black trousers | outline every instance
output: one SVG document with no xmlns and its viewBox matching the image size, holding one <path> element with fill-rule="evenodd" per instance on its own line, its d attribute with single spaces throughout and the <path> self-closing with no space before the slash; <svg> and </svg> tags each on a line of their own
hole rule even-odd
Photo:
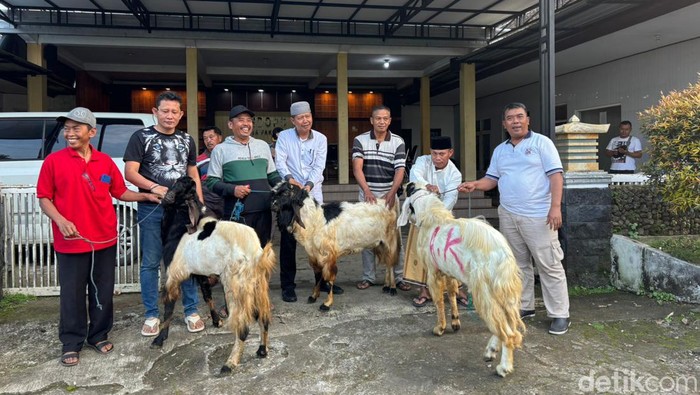
<svg viewBox="0 0 700 395">
<path fill-rule="evenodd" d="M 115 277 L 116 245 L 108 248 L 95 251 L 94 256 L 94 269 L 92 269 L 92 252 L 71 254 L 57 253 L 59 273 L 60 297 L 60 310 L 59 339 L 62 344 L 62 352 L 80 351 L 87 339 L 88 344 L 95 344 L 106 339 L 113 325 L 113 297 Z M 87 310 L 86 307 L 86 288 L 88 293 Z"/>
<path fill-rule="evenodd" d="M 289 289 L 294 289 L 296 286 L 295 282 L 296 270 L 296 253 L 297 243 L 293 235 L 285 230 L 281 231 L 280 250 L 280 254 L 279 258 L 280 264 L 280 278 L 282 290 Z M 315 283 L 322 279 L 322 273 L 315 273 Z"/>
<path fill-rule="evenodd" d="M 272 224 L 272 212 L 268 210 L 266 211 L 262 211 L 242 214 L 242 221 L 238 221 L 254 229 L 258 237 L 263 248 L 271 240 Z"/>
<path fill-rule="evenodd" d="M 280 278 L 282 290 L 295 288 L 296 262 L 296 251 L 297 243 L 293 235 L 291 234 L 286 230 L 281 230 L 280 251 L 279 262 L 280 260 Z"/>
</svg>

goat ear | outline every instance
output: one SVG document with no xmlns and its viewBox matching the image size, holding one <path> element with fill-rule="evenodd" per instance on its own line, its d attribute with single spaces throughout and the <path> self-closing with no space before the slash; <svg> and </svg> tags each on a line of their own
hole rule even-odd
<svg viewBox="0 0 700 395">
<path fill-rule="evenodd" d="M 294 216 L 293 220 L 297 222 L 301 227 L 305 229 L 305 225 L 301 219 L 300 215 L 300 211 L 301 207 L 300 206 L 295 204 L 293 207 L 294 212 Z"/>
<path fill-rule="evenodd" d="M 397 220 L 397 227 L 401 227 L 406 225 L 408 223 L 410 215 L 410 197 L 407 197 L 404 202 L 401 209 L 401 212 Z M 409 186 L 411 185 L 413 184 L 409 184 Z"/>
<path fill-rule="evenodd" d="M 187 202 L 188 209 L 190 222 L 187 226 L 187 230 L 188 234 L 192 234 L 192 233 L 196 232 L 198 223 L 201 215 L 202 214 L 200 206 L 197 204 L 199 200 L 195 199 L 188 199 Z"/>
<path fill-rule="evenodd" d="M 409 197 L 415 192 L 415 183 L 411 182 L 409 182 L 406 187 L 406 196 Z"/>
</svg>

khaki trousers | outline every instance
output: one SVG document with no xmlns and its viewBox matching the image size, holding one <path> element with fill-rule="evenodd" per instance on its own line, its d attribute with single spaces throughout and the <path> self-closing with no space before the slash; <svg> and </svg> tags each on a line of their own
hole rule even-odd
<svg viewBox="0 0 700 395">
<path fill-rule="evenodd" d="M 550 229 L 546 222 L 546 217 L 527 217 L 516 215 L 499 206 L 499 229 L 508 241 L 521 271 L 523 289 L 521 301 L 523 310 L 535 310 L 533 258 L 538 270 L 544 303 L 549 317 L 554 318 L 569 318 L 569 300 L 566 275 L 561 262 L 564 256 L 558 238 L 557 232 Z"/>
</svg>

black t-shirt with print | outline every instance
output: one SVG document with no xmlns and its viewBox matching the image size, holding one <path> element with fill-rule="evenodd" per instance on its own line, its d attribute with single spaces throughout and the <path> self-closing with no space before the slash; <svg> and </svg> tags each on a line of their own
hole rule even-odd
<svg viewBox="0 0 700 395">
<path fill-rule="evenodd" d="M 194 141 L 191 136 L 182 131 L 177 130 L 171 135 L 162 134 L 153 127 L 148 127 L 137 131 L 132 135 L 126 148 L 123 158 L 125 162 L 132 161 L 140 163 L 139 174 L 152 182 L 171 188 L 178 179 L 187 174 L 187 166 L 196 166 L 196 150 Z"/>
</svg>

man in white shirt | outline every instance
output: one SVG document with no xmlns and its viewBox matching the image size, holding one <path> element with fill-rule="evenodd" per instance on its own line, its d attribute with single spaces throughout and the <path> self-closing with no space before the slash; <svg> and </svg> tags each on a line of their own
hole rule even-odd
<svg viewBox="0 0 700 395">
<path fill-rule="evenodd" d="M 606 155 L 612 158 L 611 166 L 609 174 L 633 174 L 636 169 L 636 159 L 642 158 L 642 146 L 639 139 L 631 135 L 632 125 L 630 121 L 621 121 L 619 128 L 619 136 L 612 138 L 606 148 Z"/>
<path fill-rule="evenodd" d="M 440 199 L 448 210 L 452 210 L 458 199 L 458 191 L 457 189 L 461 182 L 462 176 L 459 170 L 450 159 L 454 153 L 450 137 L 448 136 L 438 136 L 431 138 L 430 149 L 430 155 L 424 155 L 417 158 L 410 171 L 409 178 L 410 182 L 418 182 L 426 185 L 426 189 L 439 195 Z M 419 296 L 413 299 L 413 305 L 416 307 L 423 307 L 432 299 L 425 285 L 421 287 Z M 461 289 L 457 298 L 459 305 L 467 307 L 469 302 L 467 297 Z"/>
<path fill-rule="evenodd" d="M 278 173 L 284 180 L 307 190 L 318 203 L 323 204 L 322 185 L 327 153 L 327 137 L 321 133 L 312 129 L 313 119 L 309 102 L 304 101 L 292 103 L 290 108 L 291 122 L 295 127 L 281 131 L 278 135 L 275 147 L 275 160 Z M 285 230 L 281 230 L 280 253 L 280 276 L 283 302 L 296 302 L 295 284 L 296 266 L 296 248 L 297 244 L 294 236 Z M 333 285 L 333 293 L 338 295 L 344 292 L 339 286 Z M 321 290 L 327 292 L 329 288 L 327 283 L 321 284 Z M 318 273 L 315 280 L 319 281 L 322 275 Z"/>
</svg>

